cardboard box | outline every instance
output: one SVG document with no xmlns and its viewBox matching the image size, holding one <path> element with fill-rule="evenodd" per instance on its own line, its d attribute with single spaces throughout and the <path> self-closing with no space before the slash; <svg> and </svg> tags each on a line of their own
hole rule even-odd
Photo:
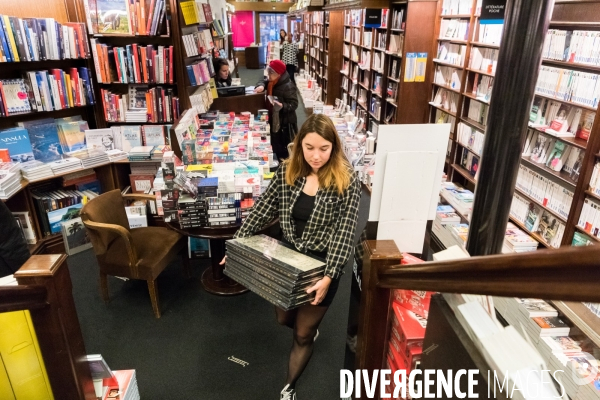
<svg viewBox="0 0 600 400">
<path fill-rule="evenodd" d="M 392 304 L 394 314 L 392 320 L 392 327 L 396 328 L 397 332 L 400 337 L 399 344 L 403 352 L 410 344 L 422 342 L 424 338 L 426 325 L 427 320 L 406 309 L 396 302 L 394 301 Z"/>
<path fill-rule="evenodd" d="M 426 319 L 427 319 L 429 310 L 432 292 L 397 289 L 393 291 L 394 301 L 406 309 L 413 312 Z"/>
</svg>

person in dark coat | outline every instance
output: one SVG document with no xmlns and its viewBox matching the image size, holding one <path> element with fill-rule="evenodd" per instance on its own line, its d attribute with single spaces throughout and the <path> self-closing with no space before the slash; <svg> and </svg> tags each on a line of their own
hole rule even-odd
<svg viewBox="0 0 600 400">
<path fill-rule="evenodd" d="M 20 229 L 13 215 L 4 202 L 0 201 L 0 277 L 11 275 L 15 272 L 29 259 L 30 255 L 29 249 Z"/>
<path fill-rule="evenodd" d="M 256 93 L 266 92 L 267 96 L 272 96 L 277 98 L 272 104 L 267 100 L 267 105 L 269 109 L 269 120 L 271 123 L 271 141 L 273 149 L 279 160 L 287 159 L 289 155 L 287 147 L 293 140 L 297 131 L 297 121 L 296 110 L 298 106 L 297 88 L 292 82 L 286 69 L 286 65 L 280 60 L 272 60 L 267 68 L 268 79 L 259 81 L 254 89 Z M 278 112 L 278 122 L 272 113 Z"/>
<path fill-rule="evenodd" d="M 232 78 L 230 73 L 229 64 L 227 60 L 222 58 L 216 58 L 213 62 L 214 67 L 216 76 L 215 77 L 215 82 L 217 87 L 227 87 L 231 86 L 232 82 Z"/>
</svg>

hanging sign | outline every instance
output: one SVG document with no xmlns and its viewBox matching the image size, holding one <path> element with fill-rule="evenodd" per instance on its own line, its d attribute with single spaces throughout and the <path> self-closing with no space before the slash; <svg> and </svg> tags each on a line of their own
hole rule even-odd
<svg viewBox="0 0 600 400">
<path fill-rule="evenodd" d="M 506 0 L 483 0 L 482 2 L 480 20 L 480 24 L 503 24 L 505 18 Z"/>
<path fill-rule="evenodd" d="M 365 9 L 364 26 L 366 28 L 377 28 L 381 27 L 382 19 L 382 10 L 380 9 L 367 9 L 369 8 Z"/>
<path fill-rule="evenodd" d="M 425 80 L 426 69 L 427 59 L 427 53 L 417 53 L 416 65 L 415 78 L 415 82 L 424 82 Z"/>
<path fill-rule="evenodd" d="M 417 53 L 406 53 L 405 69 L 404 82 L 413 82 L 415 81 L 416 69 Z"/>
</svg>

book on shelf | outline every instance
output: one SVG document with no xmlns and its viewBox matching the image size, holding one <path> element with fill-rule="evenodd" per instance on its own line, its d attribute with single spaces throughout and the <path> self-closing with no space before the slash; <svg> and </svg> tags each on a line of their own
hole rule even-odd
<svg viewBox="0 0 600 400">
<path fill-rule="evenodd" d="M 487 44 L 500 45 L 504 24 L 486 24 L 480 23 L 479 25 L 478 36 L 474 37 L 474 41 Z"/>
<path fill-rule="evenodd" d="M 438 50 L 436 60 L 447 63 L 456 65 L 462 67 L 464 63 L 464 59 L 466 52 L 466 45 L 455 44 L 441 41 L 438 45 Z"/>
<path fill-rule="evenodd" d="M 490 74 L 495 74 L 496 69 L 499 50 L 490 48 L 481 48 L 474 45 L 471 49 L 469 64 L 469 68 L 475 70 L 484 72 Z"/>
<path fill-rule="evenodd" d="M 187 57 L 191 57 L 207 53 L 214 47 L 214 43 L 210 37 L 210 31 L 205 29 L 189 34 L 183 35 L 182 38 Z"/>
<path fill-rule="evenodd" d="M 487 125 L 487 121 L 489 112 L 489 105 L 476 101 L 470 101 L 469 104 L 467 117 L 472 120 L 478 123 L 483 125 Z"/>
<path fill-rule="evenodd" d="M 191 86 L 198 86 L 203 85 L 209 82 L 212 76 L 211 71 L 209 68 L 209 64 L 212 64 L 208 60 L 204 59 L 186 66 L 186 68 Z"/>
<path fill-rule="evenodd" d="M 19 221 L 19 225 L 23 233 L 24 238 L 28 244 L 35 244 L 37 241 L 36 233 L 35 232 L 30 213 L 27 211 L 23 212 L 12 212 L 13 216 Z"/>
<path fill-rule="evenodd" d="M 88 58 L 90 54 L 85 23 L 58 23 L 52 18 L 19 18 L 11 16 L 0 15 L 0 62 L 20 62 L 69 59 Z"/>
<path fill-rule="evenodd" d="M 541 217 L 538 225 L 537 232 L 544 240 L 547 243 L 554 247 L 559 247 L 564 233 L 565 225 L 557 217 L 546 210 L 544 210 Z"/>
<path fill-rule="evenodd" d="M 472 90 L 472 94 L 476 96 L 477 99 L 481 99 L 483 101 L 490 102 L 491 98 L 493 87 L 494 78 L 489 76 L 476 73 L 474 77 L 473 85 Z"/>
<path fill-rule="evenodd" d="M 447 123 L 451 124 L 451 130 L 454 130 L 456 122 L 456 118 L 449 114 L 441 110 L 437 109 L 436 110 L 435 119 L 435 123 Z M 447 154 L 447 156 L 450 156 L 450 153 L 452 142 L 450 139 Z"/>
<path fill-rule="evenodd" d="M 404 29 L 404 9 L 394 9 L 392 13 L 391 29 L 396 29 L 396 30 L 400 29 Z"/>
<path fill-rule="evenodd" d="M 145 93 L 145 100 L 142 100 L 141 93 L 136 90 L 135 97 L 135 107 L 131 106 L 133 101 L 129 93 L 115 93 L 105 89 L 101 89 L 101 93 L 105 119 L 108 122 L 147 122 L 160 123 L 171 122 L 178 117 L 179 103 L 171 88 L 166 89 L 160 86 L 147 89 Z"/>
<path fill-rule="evenodd" d="M 471 150 L 478 155 L 481 155 L 483 148 L 484 137 L 484 133 L 477 130 L 461 122 L 458 124 L 457 131 L 457 140 L 462 146 L 467 148 Z"/>
<path fill-rule="evenodd" d="M 433 104 L 450 112 L 455 113 L 457 112 L 457 106 L 459 98 L 459 94 L 446 89 L 438 87 L 434 96 L 433 100 Z"/>
<path fill-rule="evenodd" d="M 526 139 L 526 143 L 522 155 L 526 157 L 530 157 L 531 162 L 544 165 L 548 168 L 556 172 L 565 171 L 574 181 L 577 178 L 581 164 L 584 155 L 584 151 L 574 146 L 569 145 L 560 140 L 549 137 L 540 132 L 529 130 Z"/>
<path fill-rule="evenodd" d="M 438 85 L 454 89 L 455 90 L 460 91 L 461 87 L 460 74 L 458 69 L 451 67 L 441 65 L 437 65 L 435 70 L 434 77 L 434 83 L 438 84 Z"/>
<path fill-rule="evenodd" d="M 388 48 L 388 52 L 393 54 L 397 54 L 401 55 L 402 53 L 403 46 L 404 36 L 403 34 L 393 34 L 393 32 L 390 36 L 390 40 Z"/>
<path fill-rule="evenodd" d="M 459 19 L 442 19 L 440 25 L 440 39 L 446 39 L 450 40 L 454 39 L 459 40 L 468 40 L 469 20 Z"/>
<path fill-rule="evenodd" d="M 26 129 L 29 133 L 29 137 L 35 160 L 41 161 L 45 163 L 62 159 L 62 147 L 60 143 L 57 124 L 55 120 L 50 118 L 51 119 L 45 119 L 22 122 L 17 123 L 19 126 Z"/>
<path fill-rule="evenodd" d="M 595 244 L 593 240 L 587 235 L 583 233 L 579 232 L 574 232 L 574 238 L 573 236 L 572 246 L 586 246 L 593 245 Z"/>
<path fill-rule="evenodd" d="M 88 28 L 92 34 L 139 35 L 156 35 L 163 31 L 167 36 L 170 32 L 166 12 L 166 0 L 84 0 L 84 7 Z"/>
<path fill-rule="evenodd" d="M 589 137 L 595 116 L 595 112 L 561 102 L 539 97 L 534 98 L 530 112 L 530 118 L 529 125 L 537 129 L 542 130 L 554 136 L 561 137 L 578 137 L 587 141 Z"/>
<path fill-rule="evenodd" d="M 598 52 L 597 37 L 598 31 L 548 29 L 543 47 L 542 57 L 548 59 L 588 65 L 600 65 L 600 53 Z"/>
<path fill-rule="evenodd" d="M 545 96 L 558 99 L 564 102 L 569 102 L 587 106 L 593 108 L 597 108 L 600 95 L 600 80 L 598 74 L 577 71 L 561 68 L 547 66 L 541 65 L 535 89 L 536 93 Z"/>
<path fill-rule="evenodd" d="M 99 42 L 94 38 L 90 39 L 96 72 L 99 83 L 174 83 L 174 69 L 173 65 L 174 53 L 173 46 L 152 45 L 142 46 L 136 43 L 120 47 L 115 47 Z"/>
<path fill-rule="evenodd" d="M 85 131 L 89 129 L 88 123 L 80 119 L 78 120 L 57 120 L 57 124 L 60 143 L 64 153 L 69 153 L 87 148 L 85 135 Z"/>
<path fill-rule="evenodd" d="M 467 170 L 470 175 L 477 181 L 478 173 L 479 169 L 480 157 L 467 149 L 468 148 L 463 148 L 461 157 L 460 164 L 463 168 Z"/>
</svg>

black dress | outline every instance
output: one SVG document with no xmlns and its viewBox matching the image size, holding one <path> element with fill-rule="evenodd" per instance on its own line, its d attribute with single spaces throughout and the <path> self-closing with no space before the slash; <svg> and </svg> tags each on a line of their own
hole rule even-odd
<svg viewBox="0 0 600 400">
<path fill-rule="evenodd" d="M 300 194 L 292 210 L 292 217 L 294 220 L 296 227 L 296 237 L 301 238 L 305 228 L 314 208 L 316 196 L 312 196 L 308 195 L 301 191 Z M 339 278 L 337 279 L 333 279 L 330 285 L 326 296 L 318 306 L 330 306 L 337 291 L 339 284 Z M 308 253 L 325 260 L 327 256 L 327 251 L 322 252 L 310 251 Z M 288 241 L 284 237 L 284 241 Z"/>
</svg>

